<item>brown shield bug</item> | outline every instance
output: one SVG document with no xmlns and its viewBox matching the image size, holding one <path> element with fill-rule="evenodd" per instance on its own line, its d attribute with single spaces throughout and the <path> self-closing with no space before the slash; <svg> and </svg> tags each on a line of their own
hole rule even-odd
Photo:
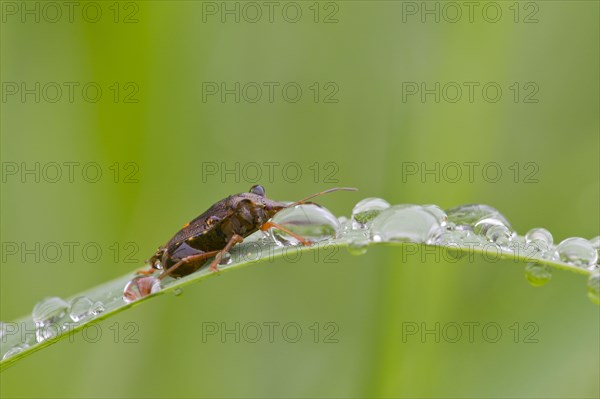
<svg viewBox="0 0 600 399">
<path fill-rule="evenodd" d="M 158 248 L 156 252 L 147 262 L 152 268 L 147 271 L 141 271 L 140 274 L 151 274 L 158 269 L 164 270 L 158 278 L 162 280 L 169 275 L 173 277 L 182 277 L 197 271 L 209 258 L 214 258 L 209 269 L 215 272 L 224 254 L 228 253 L 234 245 L 243 242 L 244 238 L 259 230 L 265 231 L 271 228 L 276 228 L 291 235 L 304 245 L 311 245 L 309 241 L 297 235 L 285 228 L 270 221 L 270 219 L 283 209 L 306 203 L 310 199 L 328 193 L 336 191 L 356 191 L 356 188 L 333 188 L 309 196 L 301 200 L 288 204 L 268 199 L 262 186 L 256 185 L 251 188 L 249 192 L 232 195 L 217 202 L 202 214 L 185 225 L 164 245 Z"/>
</svg>

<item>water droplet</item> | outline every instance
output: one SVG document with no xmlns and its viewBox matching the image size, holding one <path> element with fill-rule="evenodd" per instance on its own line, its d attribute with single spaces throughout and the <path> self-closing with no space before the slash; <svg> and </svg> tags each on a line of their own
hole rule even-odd
<svg viewBox="0 0 600 399">
<path fill-rule="evenodd" d="M 230 253 L 224 253 L 219 263 L 221 265 L 227 265 L 232 263 L 232 257 Z"/>
<path fill-rule="evenodd" d="M 349 242 L 347 248 L 348 252 L 352 255 L 357 256 L 365 254 L 367 252 L 369 241 L 369 240 L 365 238 L 363 239 L 356 239 Z"/>
<path fill-rule="evenodd" d="M 59 297 L 48 297 L 43 299 L 34 306 L 32 313 L 32 318 L 35 323 L 44 324 L 59 322 L 66 314 L 68 309 L 68 303 Z"/>
<path fill-rule="evenodd" d="M 464 248 L 472 248 L 485 247 L 489 246 L 489 242 L 487 238 L 476 234 L 472 231 L 459 229 L 455 230 L 442 229 L 441 235 L 435 244 L 455 248 L 459 247 Z"/>
<path fill-rule="evenodd" d="M 25 344 L 20 344 L 15 346 L 10 349 L 3 355 L 2 360 L 5 360 L 21 352 L 29 347 L 29 345 Z"/>
<path fill-rule="evenodd" d="M 600 273 L 593 273 L 589 278 L 587 284 L 587 291 L 589 299 L 594 303 L 600 305 Z"/>
<path fill-rule="evenodd" d="M 183 292 L 184 291 L 180 288 L 175 288 L 173 291 L 173 295 L 176 296 L 180 296 Z"/>
<path fill-rule="evenodd" d="M 105 311 L 105 307 L 104 303 L 100 301 L 96 301 L 92 306 L 91 311 L 93 315 L 97 316 L 104 312 Z"/>
<path fill-rule="evenodd" d="M 45 324 L 41 323 L 36 323 L 36 341 L 41 342 L 45 340 L 53 338 L 61 334 L 63 329 L 63 325 L 59 323 L 50 322 Z"/>
<path fill-rule="evenodd" d="M 338 217 L 338 219 L 340 225 L 340 231 L 344 233 L 348 232 L 352 230 L 352 221 L 346 217 L 342 216 Z"/>
<path fill-rule="evenodd" d="M 510 230 L 506 226 L 502 225 L 493 225 L 487 230 L 485 235 L 488 241 L 495 243 L 504 248 L 508 249 L 512 239 L 512 234 Z"/>
<path fill-rule="evenodd" d="M 577 266 L 582 267 L 596 266 L 595 265 L 598 259 L 598 252 L 592 245 L 589 240 L 577 237 L 564 239 L 557 247 L 554 255 L 555 259 Z"/>
<path fill-rule="evenodd" d="M 305 204 L 291 208 L 287 208 L 276 214 L 272 221 L 282 226 L 303 238 L 312 242 L 317 242 L 329 239 L 335 237 L 340 229 L 340 224 L 337 218 L 327 209 L 315 204 Z M 279 246 L 294 245 L 300 244 L 298 240 L 287 233 L 272 227 L 269 231 L 271 237 Z"/>
<path fill-rule="evenodd" d="M 547 230 L 543 228 L 534 228 L 525 233 L 525 240 L 528 245 L 532 245 L 537 248 L 539 252 L 545 253 L 550 249 L 553 244 L 553 237 L 551 233 Z"/>
<path fill-rule="evenodd" d="M 440 245 L 449 246 L 447 245 L 455 246 L 459 246 L 464 244 L 465 240 L 471 234 L 473 234 L 468 231 L 462 230 L 450 230 L 446 229 L 448 230 L 442 232 L 442 234 L 437 243 Z"/>
<path fill-rule="evenodd" d="M 350 254 L 356 256 L 366 254 L 367 250 L 370 240 L 370 235 L 368 230 L 350 230 L 345 232 L 343 236 L 347 244 L 347 249 Z"/>
<path fill-rule="evenodd" d="M 152 276 L 137 276 L 131 280 L 127 283 L 124 289 L 123 296 L 123 302 L 130 303 L 141 298 L 157 292 L 161 290 L 160 280 L 156 277 Z"/>
<path fill-rule="evenodd" d="M 352 227 L 355 229 L 359 229 L 367 227 L 368 223 L 373 220 L 376 216 L 384 210 L 390 207 L 390 204 L 386 201 L 380 198 L 367 198 L 358 202 L 354 207 L 352 211 Z"/>
<path fill-rule="evenodd" d="M 69 317 L 76 323 L 84 320 L 90 316 L 91 309 L 93 304 L 92 300 L 84 296 L 81 296 L 74 299 L 70 302 L 70 312 Z"/>
<path fill-rule="evenodd" d="M 528 263 L 525 269 L 525 276 L 528 281 L 532 286 L 537 287 L 544 285 L 549 282 L 552 276 L 550 267 L 546 265 L 537 263 Z"/>
<path fill-rule="evenodd" d="M 371 234 L 374 241 L 378 242 L 399 241 L 419 243 L 436 243 L 442 232 L 440 221 L 429 212 L 418 206 L 401 206 L 393 206 L 383 211 L 372 221 Z"/>
<path fill-rule="evenodd" d="M 506 218 L 497 210 L 491 206 L 480 204 L 468 204 L 449 209 L 446 212 L 448 218 L 448 222 L 455 224 L 455 230 L 471 230 L 480 235 L 484 236 L 490 227 L 503 225 L 512 231 L 512 229 Z"/>
</svg>

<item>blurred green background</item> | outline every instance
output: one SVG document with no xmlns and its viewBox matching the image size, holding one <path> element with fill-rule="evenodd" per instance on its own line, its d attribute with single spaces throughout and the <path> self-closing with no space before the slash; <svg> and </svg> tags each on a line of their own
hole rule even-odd
<svg viewBox="0 0 600 399">
<path fill-rule="evenodd" d="M 264 167 L 261 181 L 271 199 L 290 200 L 333 186 L 357 186 L 361 192 L 334 194 L 319 201 L 337 215 L 350 215 L 354 202 L 373 195 L 395 203 L 434 203 L 444 208 L 466 203 L 487 203 L 503 211 L 519 234 L 539 225 L 552 231 L 556 242 L 573 235 L 589 238 L 599 235 L 599 3 L 594 1 L 478 2 L 470 22 L 468 7 L 460 1 L 461 18 L 443 2 L 357 1 L 275 3 L 271 22 L 265 3 L 180 1 L 77 2 L 71 18 L 63 2 L 2 2 L 1 71 L 2 242 L 27 243 L 98 243 L 104 251 L 101 261 L 88 263 L 77 249 L 72 263 L 65 254 L 57 261 L 2 254 L 0 319 L 8 322 L 28 313 L 45 295 L 66 297 L 134 270 L 182 225 L 222 197 L 247 190 L 254 182 L 242 175 L 203 175 L 203 163 L 213 162 L 230 168 L 264 162 L 297 163 L 303 175 L 297 182 L 278 167 L 270 180 Z M 102 338 L 91 344 L 78 334 L 73 342 L 63 341 L 21 361 L 0 375 L 1 397 L 596 397 L 600 396 L 599 309 L 585 297 L 585 277 L 557 270 L 548 286 L 533 289 L 523 277 L 523 265 L 510 262 L 401 260 L 399 248 L 375 247 L 359 258 L 340 250 L 334 263 L 315 262 L 309 255 L 294 263 L 280 259 L 222 275 L 127 311 L 101 323 Z M 276 334 L 273 342 L 203 336 L 202 328 L 207 322 L 232 328 L 237 323 L 299 323 L 302 339 L 292 344 Z M 501 325 L 502 337 L 496 344 L 485 341 L 477 329 L 473 343 L 415 336 L 403 340 L 403 325 L 472 323 Z M 503 174 L 499 182 L 486 181 L 479 168 L 470 182 L 465 174 L 457 181 L 433 175 L 402 176 L 408 161 L 430 168 L 463 162 L 498 163 Z M 5 168 L 96 161 L 103 175 L 97 183 L 86 182 L 77 167 L 71 183 L 65 174 L 54 184 L 51 176 L 11 175 Z M 224 97 L 203 95 L 203 85 L 277 82 L 272 103 L 266 95 L 252 104 L 252 91 Z M 464 88 L 463 97 L 454 104 L 450 90 L 436 102 L 433 96 L 406 96 L 407 84 L 426 82 L 429 88 L 455 81 Z M 480 90 L 489 81 L 502 87 L 502 95 L 498 102 L 485 101 Z M 286 102 L 280 88 L 293 81 L 303 89 L 298 102 Z M 327 322 L 336 323 L 335 343 L 323 343 Z M 537 344 L 524 342 L 528 322 L 535 323 Z M 33 94 L 21 96 L 21 83 L 33 89 L 40 81 L 39 103 Z M 126 243 L 135 242 L 134 264 L 125 262 Z M 134 343 L 125 342 L 127 322 L 135 322 Z M 471 103 L 464 82 L 478 82 Z M 99 85 L 103 96 L 96 102 L 85 101 Z M 429 13 L 421 20 L 424 9 L 439 9 L 439 22 Z M 75 82 L 72 102 L 64 82 Z M 240 10 L 239 22 L 223 10 Z M 319 323 L 320 335 L 315 344 L 313 324 Z M 256 4 L 263 15 L 254 23 Z M 115 261 L 111 244 L 121 249 Z M 513 324 L 521 332 L 515 344 Z M 64 90 L 56 102 L 55 86 Z M 92 81 L 86 98 L 81 89 Z"/>
</svg>

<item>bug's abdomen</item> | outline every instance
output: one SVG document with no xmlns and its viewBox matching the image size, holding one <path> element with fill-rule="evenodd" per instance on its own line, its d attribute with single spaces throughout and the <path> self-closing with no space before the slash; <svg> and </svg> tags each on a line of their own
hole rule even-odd
<svg viewBox="0 0 600 399">
<path fill-rule="evenodd" d="M 227 243 L 227 238 L 219 228 L 217 227 L 201 235 L 189 238 L 186 242 L 192 247 L 201 250 L 205 252 L 211 251 L 218 250 L 222 249 Z"/>
<path fill-rule="evenodd" d="M 225 247 L 229 240 L 236 233 L 244 238 L 257 231 L 261 224 L 257 225 L 254 217 L 246 217 L 249 215 L 244 215 L 245 211 L 239 214 L 225 219 L 204 234 L 190 238 L 186 241 L 189 245 L 195 248 L 206 252 L 221 249 Z"/>
</svg>

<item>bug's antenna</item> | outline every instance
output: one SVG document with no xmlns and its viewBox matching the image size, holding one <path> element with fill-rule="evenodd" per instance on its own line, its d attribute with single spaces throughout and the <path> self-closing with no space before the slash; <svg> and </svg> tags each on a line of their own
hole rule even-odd
<svg viewBox="0 0 600 399">
<path fill-rule="evenodd" d="M 302 204 L 308 200 L 318 196 L 337 191 L 358 191 L 358 189 L 356 188 L 345 188 L 341 187 L 343 188 L 333 188 L 313 194 L 309 196 L 298 201 L 292 203 L 286 206 L 286 208 L 287 208 Z"/>
</svg>

